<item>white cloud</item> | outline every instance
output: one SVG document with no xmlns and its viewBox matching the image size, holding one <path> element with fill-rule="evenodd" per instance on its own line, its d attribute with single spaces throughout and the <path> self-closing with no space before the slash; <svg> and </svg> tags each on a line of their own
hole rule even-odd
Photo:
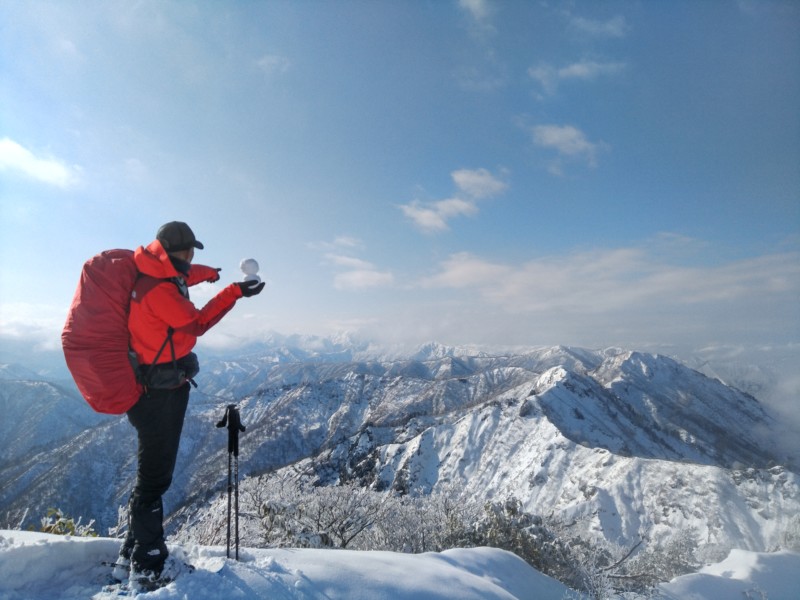
<svg viewBox="0 0 800 600">
<path fill-rule="evenodd" d="M 433 203 L 434 208 L 438 214 L 447 219 L 463 215 L 468 216 L 476 214 L 479 210 L 473 201 L 456 198 L 451 198 Z"/>
<path fill-rule="evenodd" d="M 12 171 L 41 182 L 63 188 L 69 187 L 78 183 L 80 169 L 76 167 L 70 167 L 55 158 L 48 158 L 38 157 L 30 151 L 11 139 L 5 137 L 0 140 L 0 171 Z"/>
<path fill-rule="evenodd" d="M 550 171 L 555 174 L 563 175 L 563 165 L 561 159 L 580 160 L 592 167 L 596 166 L 596 159 L 599 149 L 604 148 L 604 144 L 590 142 L 582 130 L 570 125 L 555 125 L 551 124 L 534 126 L 532 132 L 534 144 L 543 148 L 555 150 L 559 158 L 550 163 Z"/>
<path fill-rule="evenodd" d="M 628 27 L 624 16 L 618 15 L 605 21 L 588 19 L 581 17 L 570 17 L 570 24 L 573 28 L 583 33 L 598 37 L 622 38 L 627 34 Z"/>
<path fill-rule="evenodd" d="M 508 186 L 506 182 L 496 177 L 483 167 L 476 170 L 463 169 L 457 170 L 451 173 L 452 178 L 458 189 L 462 191 L 469 196 L 476 199 L 481 199 L 496 196 L 500 194 L 506 190 Z"/>
<path fill-rule="evenodd" d="M 567 125 L 563 126 L 555 125 L 541 125 L 533 127 L 533 132 L 534 142 L 540 146 L 555 149 L 558 153 L 569 156 L 575 156 L 584 155 L 593 158 L 597 147 L 592 143 L 588 141 L 584 133 L 580 130 L 573 126 Z"/>
<path fill-rule="evenodd" d="M 449 230 L 446 217 L 439 212 L 435 206 L 423 206 L 420 202 L 415 200 L 412 203 L 399 206 L 405 216 L 410 219 L 417 228 L 425 232 L 432 233 Z"/>
<path fill-rule="evenodd" d="M 625 63 L 615 62 L 606 62 L 602 63 L 584 60 L 559 69 L 558 74 L 560 79 L 581 79 L 590 80 L 602 75 L 612 75 L 622 71 L 625 67 Z"/>
<path fill-rule="evenodd" d="M 571 80 L 591 81 L 601 76 L 608 76 L 617 74 L 626 68 L 626 64 L 621 62 L 597 62 L 584 59 L 578 62 L 557 68 L 547 63 L 542 63 L 537 66 L 528 69 L 529 76 L 540 84 L 546 93 L 553 94 L 557 91 L 560 82 Z"/>
<path fill-rule="evenodd" d="M 339 271 L 334 275 L 334 287 L 339 290 L 358 290 L 362 289 L 387 286 L 394 283 L 394 275 L 389 271 L 379 270 L 373 263 L 348 254 L 328 252 L 324 255 L 324 263 L 330 265 Z M 360 245 L 360 241 L 347 237 L 338 237 L 333 244 L 326 244 L 326 246 L 348 251 Z"/>
<path fill-rule="evenodd" d="M 414 224 L 420 230 L 431 233 L 449 230 L 448 220 L 460 216 L 470 216 L 478 213 L 478 208 L 474 201 L 457 198 L 452 198 L 434 202 L 424 206 L 417 201 L 400 207 L 403 212 Z"/>
<path fill-rule="evenodd" d="M 448 220 L 462 215 L 467 216 L 477 214 L 478 209 L 473 201 L 456 198 L 452 198 L 431 203 L 425 206 L 417 201 L 400 207 L 406 217 L 410 219 L 419 230 L 431 233 L 449 230 Z"/>
<path fill-rule="evenodd" d="M 480 168 L 476 170 L 462 169 L 451 172 L 451 176 L 456 187 L 465 197 L 458 196 L 443 200 L 425 203 L 416 200 L 408 204 L 400 205 L 402 212 L 420 230 L 427 233 L 435 233 L 448 230 L 449 226 L 448 221 L 459 216 L 472 216 L 479 212 L 477 202 L 500 194 L 507 189 L 508 184 L 485 169 Z"/>
</svg>

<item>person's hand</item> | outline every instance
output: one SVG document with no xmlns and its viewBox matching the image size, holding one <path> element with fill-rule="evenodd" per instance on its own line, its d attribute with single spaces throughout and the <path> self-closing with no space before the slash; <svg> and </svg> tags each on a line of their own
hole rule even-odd
<svg viewBox="0 0 800 600">
<path fill-rule="evenodd" d="M 222 269 L 220 268 L 214 268 L 215 274 L 210 274 L 209 278 L 206 280 L 210 283 L 214 283 L 220 279 L 220 274 L 219 274 Z"/>
<path fill-rule="evenodd" d="M 243 297 L 250 297 L 258 294 L 262 291 L 265 286 L 265 282 L 260 282 L 253 280 L 249 281 L 237 282 L 234 284 L 237 285 L 240 289 Z"/>
</svg>

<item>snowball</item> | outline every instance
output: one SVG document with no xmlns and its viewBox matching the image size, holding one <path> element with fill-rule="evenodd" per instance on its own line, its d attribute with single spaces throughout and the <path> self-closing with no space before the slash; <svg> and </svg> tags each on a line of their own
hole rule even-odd
<svg viewBox="0 0 800 600">
<path fill-rule="evenodd" d="M 251 257 L 247 259 L 243 259 L 240 263 L 240 270 L 247 275 L 255 275 L 259 270 L 259 266 L 257 261 Z"/>
</svg>

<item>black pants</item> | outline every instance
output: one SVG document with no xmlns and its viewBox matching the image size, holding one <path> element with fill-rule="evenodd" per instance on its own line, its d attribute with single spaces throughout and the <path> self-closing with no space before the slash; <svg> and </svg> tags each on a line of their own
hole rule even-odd
<svg viewBox="0 0 800 600">
<path fill-rule="evenodd" d="M 127 413 L 128 419 L 138 433 L 138 456 L 137 479 L 131 496 L 129 528 L 121 553 L 131 559 L 133 568 L 137 571 L 153 571 L 160 573 L 168 554 L 164 539 L 162 496 L 170 487 L 176 462 L 181 434 L 191 386 L 187 383 L 178 388 L 167 390 L 150 390 L 141 396 L 138 402 Z"/>
</svg>

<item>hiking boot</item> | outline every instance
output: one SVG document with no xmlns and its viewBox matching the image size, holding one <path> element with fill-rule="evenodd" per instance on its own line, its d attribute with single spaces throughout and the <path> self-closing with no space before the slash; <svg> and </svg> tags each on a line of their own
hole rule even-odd
<svg viewBox="0 0 800 600">
<path fill-rule="evenodd" d="M 132 570 L 130 574 L 129 586 L 133 589 L 143 592 L 153 591 L 165 586 L 174 581 L 180 575 L 194 572 L 195 567 L 169 555 L 159 570 L 146 569 L 142 570 Z"/>
</svg>

